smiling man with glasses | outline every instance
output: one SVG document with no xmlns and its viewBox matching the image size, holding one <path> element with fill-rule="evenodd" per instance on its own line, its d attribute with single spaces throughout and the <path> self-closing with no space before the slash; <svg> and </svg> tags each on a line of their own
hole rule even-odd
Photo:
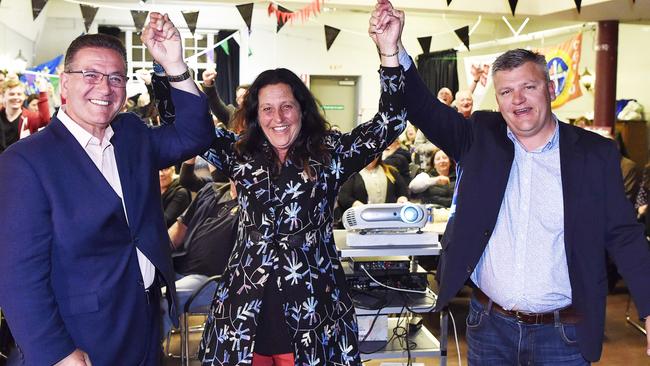
<svg viewBox="0 0 650 366">
<path fill-rule="evenodd" d="M 46 129 L 14 144 L 0 156 L 0 223 L 0 303 L 26 365 L 158 365 L 161 353 L 160 330 L 160 286 L 166 285 L 171 319 L 177 323 L 174 282 L 167 232 L 161 208 L 158 170 L 201 153 L 211 144 L 214 134 L 205 96 L 198 91 L 183 60 L 180 34 L 166 15 L 152 13 L 141 38 L 152 56 L 165 70 L 172 87 L 171 94 L 176 110 L 176 122 L 152 130 L 133 114 L 119 112 L 126 98 L 126 51 L 118 39 L 104 35 L 83 35 L 73 41 L 67 51 L 61 82 L 62 95 L 66 101 Z"/>
</svg>

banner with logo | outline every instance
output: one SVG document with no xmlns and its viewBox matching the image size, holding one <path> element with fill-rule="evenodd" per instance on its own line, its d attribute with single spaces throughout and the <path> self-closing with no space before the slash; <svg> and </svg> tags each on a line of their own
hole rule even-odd
<svg viewBox="0 0 650 366">
<path fill-rule="evenodd" d="M 472 95 L 473 99 L 473 110 L 478 110 L 486 94 L 488 88 L 492 82 L 491 72 L 491 68 L 494 61 L 500 54 L 495 54 L 467 57 L 464 58 L 464 62 L 466 82 L 465 85 L 460 85 L 459 90 L 468 90 L 472 84 L 474 80 L 478 79 L 476 87 Z"/>
<path fill-rule="evenodd" d="M 551 103 L 552 108 L 557 108 L 572 100 L 581 96 L 582 94 L 579 84 L 579 64 L 581 55 L 582 33 L 578 34 L 565 42 L 557 46 L 536 50 L 545 55 L 550 78 L 555 83 L 555 89 L 556 99 Z"/>
<path fill-rule="evenodd" d="M 582 94 L 579 84 L 579 64 L 581 55 L 582 33 L 578 33 L 577 35 L 559 45 L 542 49 L 534 50 L 545 56 L 550 78 L 554 83 L 556 98 L 552 103 L 552 108 L 557 108 L 572 100 L 581 96 Z M 479 80 L 473 94 L 474 104 L 474 110 L 478 109 L 485 96 L 486 91 L 492 82 L 491 73 L 491 68 L 494 61 L 501 53 L 494 54 L 468 57 L 464 57 L 464 62 L 466 81 L 466 87 L 461 85 L 460 89 L 468 89 L 475 79 Z"/>
</svg>

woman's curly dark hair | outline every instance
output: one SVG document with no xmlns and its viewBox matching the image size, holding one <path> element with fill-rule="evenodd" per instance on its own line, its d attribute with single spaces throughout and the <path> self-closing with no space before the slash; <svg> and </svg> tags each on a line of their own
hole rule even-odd
<svg viewBox="0 0 650 366">
<path fill-rule="evenodd" d="M 325 137 L 330 128 L 329 124 L 321 115 L 314 97 L 299 77 L 289 70 L 284 68 L 265 70 L 253 82 L 245 95 L 242 107 L 236 112 L 234 119 L 244 125 L 239 139 L 235 145 L 235 151 L 239 158 L 263 153 L 275 167 L 279 168 L 281 164 L 277 155 L 270 145 L 259 123 L 258 114 L 259 101 L 258 96 L 261 89 L 268 85 L 285 84 L 290 87 L 294 97 L 301 107 L 301 128 L 298 136 L 291 146 L 287 156 L 296 166 L 301 167 L 311 177 L 312 173 L 309 168 L 309 159 L 313 159 L 324 164 L 329 164 L 330 154 L 325 144 Z"/>
</svg>

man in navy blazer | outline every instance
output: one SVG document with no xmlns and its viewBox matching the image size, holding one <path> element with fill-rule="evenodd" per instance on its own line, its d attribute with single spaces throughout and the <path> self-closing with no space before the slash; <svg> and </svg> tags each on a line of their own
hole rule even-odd
<svg viewBox="0 0 650 366">
<path fill-rule="evenodd" d="M 150 22 L 143 32 L 142 39 L 151 54 L 165 69 L 173 87 L 172 98 L 177 108 L 177 122 L 152 130 L 133 114 L 118 114 L 125 100 L 126 72 L 126 51 L 118 38 L 102 35 L 83 35 L 74 40 L 66 53 L 65 70 L 61 77 L 62 95 L 67 101 L 47 128 L 13 145 L 0 156 L 0 228 L 0 303 L 16 341 L 23 363 L 29 365 L 157 365 L 160 357 L 160 285 L 166 285 L 172 306 L 171 315 L 176 318 L 175 290 L 169 243 L 161 208 L 158 170 L 201 153 L 210 145 L 214 132 L 206 101 L 191 79 L 183 59 L 179 32 L 164 14 L 150 13 Z"/>
<path fill-rule="evenodd" d="M 440 284 L 436 308 L 444 308 L 466 282 L 470 282 L 474 287 L 467 324 L 468 357 L 470 365 L 513 365 L 518 364 L 585 365 L 599 359 L 602 347 L 607 289 L 606 252 L 610 253 L 634 297 L 640 316 L 646 317 L 645 328 L 650 329 L 650 252 L 641 227 L 636 221 L 633 209 L 625 197 L 619 164 L 619 155 L 613 142 L 595 134 L 558 121 L 550 110 L 555 94 L 543 56 L 523 49 L 511 50 L 498 57 L 493 65 L 492 72 L 499 112 L 475 112 L 469 120 L 438 101 L 425 86 L 400 43 L 394 47 L 405 72 L 408 119 L 423 130 L 424 135 L 457 162 L 458 174 L 454 203 L 442 244 L 442 252 L 437 274 Z M 369 32 L 381 32 L 392 27 L 403 27 L 404 15 L 385 0 L 379 0 L 371 18 Z"/>
</svg>

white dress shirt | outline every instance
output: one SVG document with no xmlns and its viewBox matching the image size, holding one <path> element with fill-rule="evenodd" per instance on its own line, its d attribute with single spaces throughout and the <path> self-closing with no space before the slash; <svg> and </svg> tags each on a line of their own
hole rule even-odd
<svg viewBox="0 0 650 366">
<path fill-rule="evenodd" d="M 122 189 L 113 146 L 110 141 L 114 133 L 110 124 L 106 129 L 102 142 L 75 122 L 65 113 L 64 106 L 58 110 L 57 117 L 79 143 L 120 199 L 128 222 L 128 216 L 124 202 Z M 153 283 L 155 275 L 155 268 L 152 262 L 136 247 L 138 261 L 141 272 L 143 278 L 144 288 L 150 287 Z"/>
</svg>

